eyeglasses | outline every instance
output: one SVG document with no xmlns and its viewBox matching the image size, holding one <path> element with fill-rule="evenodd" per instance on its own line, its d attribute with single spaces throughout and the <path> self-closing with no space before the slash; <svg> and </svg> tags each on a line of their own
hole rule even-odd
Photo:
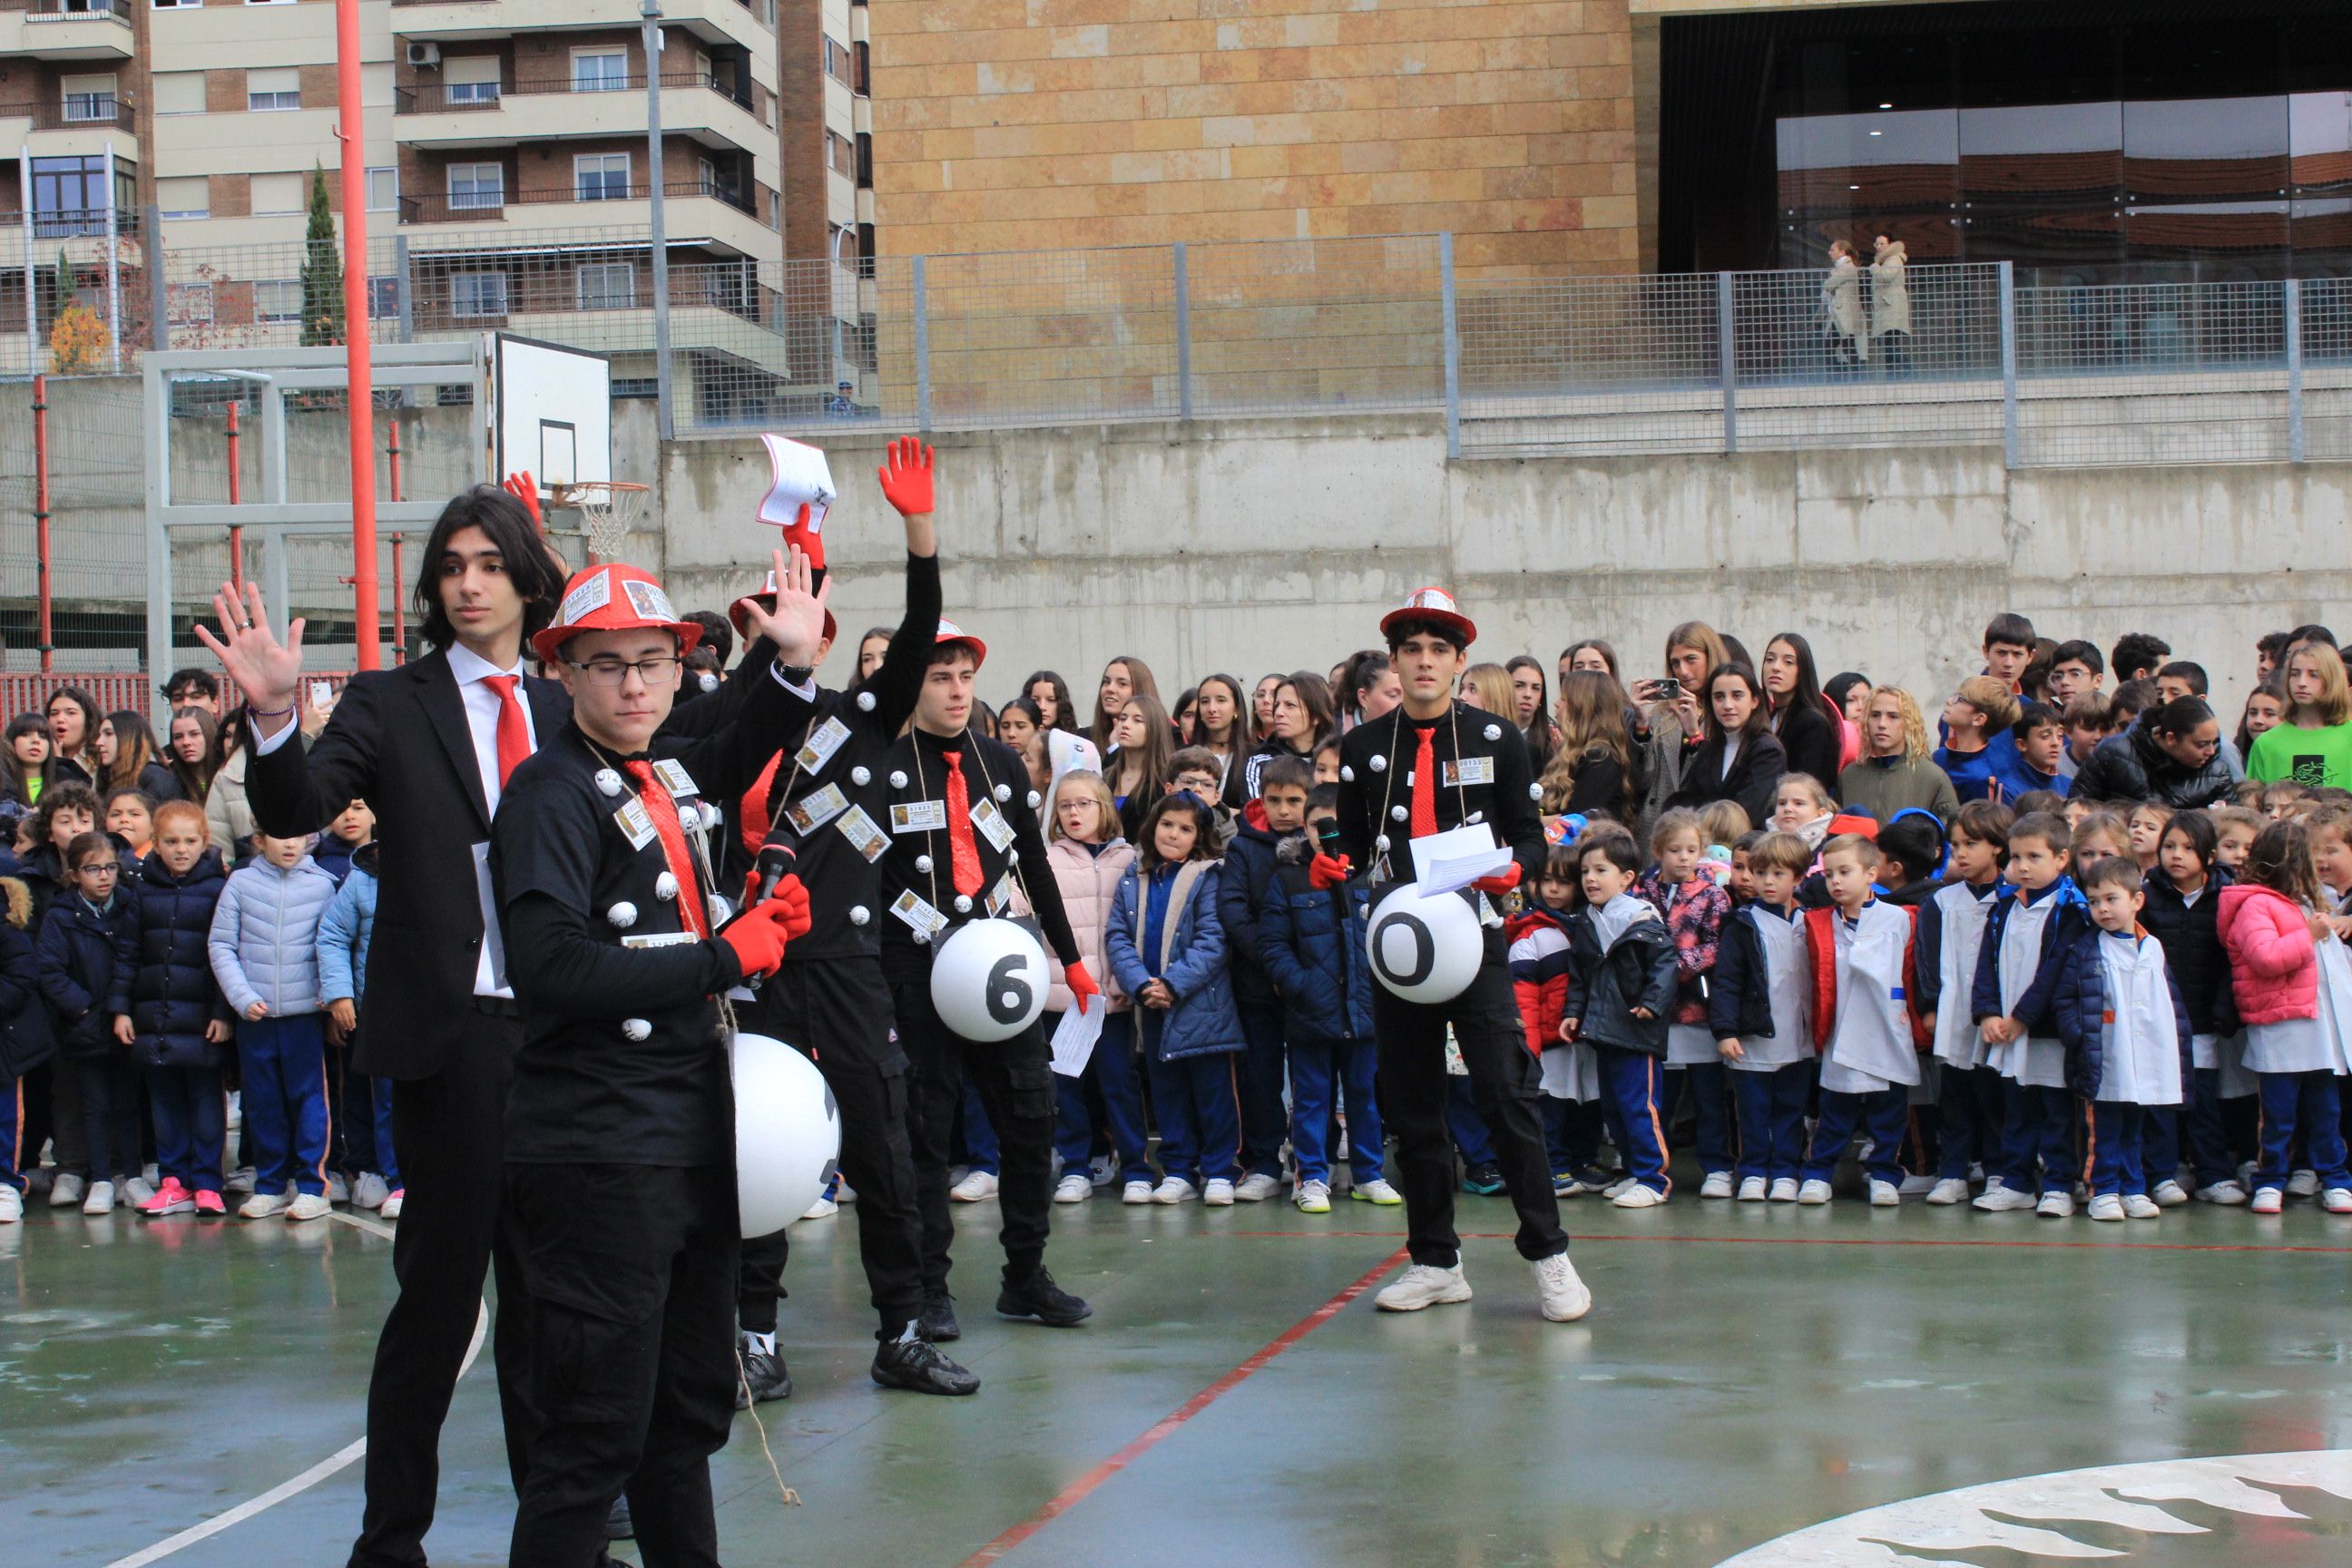
<svg viewBox="0 0 2352 1568">
<path fill-rule="evenodd" d="M 599 687 L 616 688 L 624 684 L 629 672 L 635 671 L 647 687 L 653 687 L 674 676 L 683 661 L 676 656 L 655 656 L 633 662 L 601 658 L 583 663 L 566 661 L 570 668 L 584 672 L 591 683 Z"/>
<path fill-rule="evenodd" d="M 118 875 L 120 868 L 118 864 L 110 862 L 102 864 L 87 864 L 77 868 L 77 874 L 82 875 L 111 877 Z"/>
</svg>

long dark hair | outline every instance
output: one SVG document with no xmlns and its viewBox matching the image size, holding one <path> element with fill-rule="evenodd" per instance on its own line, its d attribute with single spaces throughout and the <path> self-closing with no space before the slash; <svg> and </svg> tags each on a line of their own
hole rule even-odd
<svg viewBox="0 0 2352 1568">
<path fill-rule="evenodd" d="M 104 776 L 98 781 L 102 795 L 126 788 L 141 788 L 141 776 L 147 764 L 160 761 L 152 727 L 142 714 L 128 709 L 108 713 L 105 722 L 112 728 L 115 739 L 115 763 L 100 767 Z"/>
<path fill-rule="evenodd" d="M 1154 675 L 1148 665 L 1137 657 L 1122 655 L 1107 660 L 1104 668 L 1106 672 L 1114 665 L 1121 666 L 1128 675 L 1131 696 L 1149 695 L 1159 701 L 1159 690 Z M 1108 756 L 1111 747 L 1109 731 L 1118 715 L 1117 711 L 1103 711 L 1098 687 L 1097 698 L 1097 711 L 1087 732 L 1100 752 Z"/>
<path fill-rule="evenodd" d="M 1292 753 L 1309 760 L 1324 741 L 1336 735 L 1336 716 L 1331 690 L 1325 676 L 1310 670 L 1297 670 L 1281 678 L 1280 685 L 1293 687 L 1307 714 L 1312 728 L 1304 746 Z M 1277 754 L 1294 751 L 1271 729 L 1262 742 L 1262 749 L 1269 749 Z"/>
<path fill-rule="evenodd" d="M 1175 749 L 1171 743 L 1174 733 L 1163 705 L 1155 695 L 1139 689 L 1129 697 L 1128 703 L 1140 708 L 1146 734 L 1137 757 L 1138 772 L 1134 784 L 1126 793 L 1126 797 L 1155 798 L 1165 786 L 1169 773 L 1168 763 Z M 1105 752 L 1103 772 L 1116 792 L 1129 762 L 1124 747 Z"/>
<path fill-rule="evenodd" d="M 1236 677 L 1218 671 L 1203 678 L 1196 689 L 1196 699 L 1213 684 L 1222 685 L 1233 698 L 1234 713 L 1226 744 L 1233 758 L 1245 756 L 1256 742 L 1255 714 L 1249 697 Z M 1209 746 L 1213 742 L 1203 733 L 1196 733 L 1191 743 Z"/>
<path fill-rule="evenodd" d="M 1708 738 L 1723 741 L 1727 738 L 1714 707 L 1713 689 L 1719 679 L 1734 678 L 1745 684 L 1755 700 L 1749 719 L 1738 735 L 1743 743 L 1767 731 L 1769 707 L 1759 678 L 1745 664 L 1727 660 L 1716 666 L 1708 672 L 1703 690 L 1703 719 Z"/>
<path fill-rule="evenodd" d="M 1808 708 L 1828 714 L 1836 722 L 1843 720 L 1843 710 L 1833 710 L 1821 689 L 1815 661 L 1808 641 L 1801 634 L 1785 630 L 1767 640 L 1767 653 L 1774 643 L 1786 644 L 1796 657 L 1798 679 L 1787 703 L 1790 709 L 1801 710 Z M 1769 692 L 1766 688 L 1765 704 L 1778 713 Z"/>
<path fill-rule="evenodd" d="M 197 764 L 185 763 L 171 742 L 169 728 L 165 739 L 165 763 L 188 799 L 201 805 L 205 800 L 214 776 L 223 760 L 220 753 L 220 726 L 210 710 L 189 705 L 173 712 L 170 726 L 174 729 L 184 718 L 194 721 L 205 744 L 204 757 Z"/>
<path fill-rule="evenodd" d="M 2292 705 L 2280 675 L 2275 671 L 2258 684 L 2249 694 L 2245 703 L 2242 708 L 2242 717 L 2235 739 L 2236 749 L 2241 759 L 2247 757 L 2256 738 L 2250 731 L 2247 717 L 2252 700 L 2258 696 L 2268 696 L 2277 704 L 2281 716 L 2279 722 L 2284 723 Z"/>
<path fill-rule="evenodd" d="M 1021 694 L 1024 697 L 1031 697 L 1035 685 L 1043 681 L 1049 684 L 1056 710 L 1056 718 L 1053 724 L 1042 727 L 1055 729 L 1073 734 L 1083 733 L 1075 719 L 1066 681 L 1061 674 L 1050 669 L 1040 669 L 1034 672 L 1022 682 Z"/>
<path fill-rule="evenodd" d="M 1145 877 L 1167 862 L 1160 860 L 1156 845 L 1156 829 L 1161 818 L 1180 812 L 1192 816 L 1197 836 L 1189 860 L 1210 860 L 1217 858 L 1215 819 L 1211 807 L 1188 793 L 1179 792 L 1160 795 L 1142 816 L 1134 838 L 1138 858 L 1137 871 Z"/>
<path fill-rule="evenodd" d="M 1508 659 L 1505 666 L 1507 674 L 1524 668 L 1534 671 L 1538 681 L 1538 700 L 1530 721 L 1520 728 L 1528 744 L 1534 770 L 1539 774 L 1551 758 L 1554 743 L 1554 732 L 1551 716 L 1551 692 L 1549 674 L 1541 661 L 1528 654 L 1519 654 Z"/>
<path fill-rule="evenodd" d="M 563 592 L 567 574 L 521 501 L 498 485 L 479 484 L 453 497 L 437 518 L 423 549 L 413 606 L 423 635 L 435 648 L 446 648 L 459 640 L 446 615 L 440 588 L 443 558 L 455 533 L 468 528 L 480 528 L 497 551 L 524 605 L 522 635 L 525 641 L 552 622 Z"/>
<path fill-rule="evenodd" d="M 48 735 L 46 719 L 42 714 L 27 712 L 16 715 L 6 722 L 4 745 L 0 745 L 0 800 L 27 805 L 31 804 L 26 768 L 15 756 L 15 743 L 21 735 L 37 732 L 47 743 Z M 45 753 L 44 763 L 37 767 L 32 773 L 47 782 L 47 758 Z"/>
</svg>

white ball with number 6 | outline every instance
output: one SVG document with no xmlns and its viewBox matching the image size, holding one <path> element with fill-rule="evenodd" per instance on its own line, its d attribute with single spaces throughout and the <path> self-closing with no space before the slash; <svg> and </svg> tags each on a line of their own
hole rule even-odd
<svg viewBox="0 0 2352 1568">
<path fill-rule="evenodd" d="M 736 1125 L 736 1157 L 741 1235 L 747 1239 L 773 1234 L 801 1218 L 822 1194 L 837 1163 L 840 1140 L 839 1113 L 835 1098 L 816 1068 L 800 1051 L 770 1037 L 739 1032 L 731 1041 L 731 1070 Z"/>
<path fill-rule="evenodd" d="M 1479 921 L 1468 900 L 1453 892 L 1424 898 L 1414 884 L 1403 884 L 1388 892 L 1373 909 L 1368 927 L 1368 955 L 1375 976 L 1392 995 L 1428 1005 L 1452 1001 L 1469 987 L 1484 959 L 1484 940 Z"/>
<path fill-rule="evenodd" d="M 938 947 L 930 975 L 931 996 L 941 1021 L 964 1039 L 989 1043 L 1008 1038 L 1031 1026 L 1044 1010 L 1052 974 L 1044 945 L 1024 926 L 1008 919 L 984 918 L 958 926 Z"/>
</svg>

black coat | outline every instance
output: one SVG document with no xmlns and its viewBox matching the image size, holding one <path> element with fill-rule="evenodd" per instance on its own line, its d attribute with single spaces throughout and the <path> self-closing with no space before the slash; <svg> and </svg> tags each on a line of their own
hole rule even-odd
<svg viewBox="0 0 2352 1568">
<path fill-rule="evenodd" d="M 207 849 L 184 878 L 171 873 L 158 855 L 147 858 L 138 877 L 138 911 L 119 932 L 110 1013 L 131 1016 L 136 1032 L 130 1058 L 134 1067 L 207 1068 L 220 1065 L 224 1047 L 204 1038 L 208 1023 L 235 1021 L 215 978 L 208 958 L 208 934 L 215 910 L 227 881 L 218 851 Z"/>
<path fill-rule="evenodd" d="M 1674 1004 L 1678 977 L 1676 946 L 1662 919 L 1644 915 L 1603 952 L 1591 910 L 1580 910 L 1567 921 L 1570 964 L 1564 1018 L 1580 1021 L 1578 1039 L 1662 1058 L 1667 1054 L 1667 1016 Z M 1637 1005 L 1650 1011 L 1649 1019 L 1634 1018 L 1630 1010 Z"/>
<path fill-rule="evenodd" d="M 2210 868 L 2208 882 L 2193 904 L 2187 903 L 2160 868 L 2146 877 L 2142 925 L 2161 942 L 2169 970 L 2183 997 L 2193 1034 L 2231 1035 L 2241 1027 L 2234 999 L 2229 962 L 2216 930 L 2221 891 L 2233 880 L 2231 871 L 2218 865 Z"/>
<path fill-rule="evenodd" d="M 16 879 L 0 879 L 0 900 L 5 900 L 5 910 L 0 910 L 0 1077 L 17 1079 L 54 1057 L 56 1047 L 47 1008 L 40 988 L 38 961 L 34 941 L 24 927 L 30 920 L 30 889 Z"/>
<path fill-rule="evenodd" d="M 1841 770 L 1842 730 L 1818 704 L 1796 706 L 1781 716 L 1774 733 L 1785 754 L 1785 771 L 1810 774 L 1821 782 L 1824 789 L 1835 793 Z"/>
<path fill-rule="evenodd" d="M 414 1080 L 434 1075 L 473 1030 L 472 997 L 484 933 L 473 846 L 490 840 L 490 824 L 462 696 L 445 652 L 438 651 L 394 669 L 360 673 L 348 683 L 326 729 L 309 748 L 291 742 L 248 762 L 247 791 L 254 819 L 262 831 L 288 837 L 321 830 L 356 797 L 369 801 L 381 843 L 379 913 L 365 982 L 370 1024 L 354 1050 L 352 1068 L 366 1075 Z M 558 732 L 570 714 L 569 698 L 556 682 L 526 677 L 522 688 L 541 744 Z"/>
<path fill-rule="evenodd" d="M 1441 832 L 1477 823 L 1488 826 L 1497 845 L 1513 852 L 1522 876 L 1540 875 L 1548 852 L 1526 742 L 1518 731 L 1486 713 L 1457 704 L 1430 723 L 1433 763 L 1439 773 L 1433 804 L 1436 828 Z M 1421 727 L 1400 707 L 1349 731 L 1341 742 L 1338 816 L 1341 847 L 1356 873 L 1376 872 L 1381 838 L 1388 839 L 1389 880 L 1412 880 L 1415 876 L 1409 821 Z"/>
<path fill-rule="evenodd" d="M 1711 735 L 1687 762 L 1679 786 L 1666 802 L 1669 806 L 1700 809 L 1719 800 L 1732 800 L 1742 806 L 1753 826 L 1767 823 L 1772 814 L 1779 780 L 1790 770 L 1786 752 L 1779 738 L 1762 731 L 1742 742 L 1727 777 L 1722 773 L 1723 741 Z"/>
</svg>

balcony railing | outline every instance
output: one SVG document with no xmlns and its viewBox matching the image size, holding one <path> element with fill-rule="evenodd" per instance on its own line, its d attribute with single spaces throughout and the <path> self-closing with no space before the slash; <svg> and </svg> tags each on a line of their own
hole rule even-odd
<svg viewBox="0 0 2352 1568">
<path fill-rule="evenodd" d="M 36 209 L 30 222 L 35 239 L 47 240 L 82 237 L 103 237 L 107 232 L 107 214 L 104 208 Z M 124 237 L 136 237 L 141 232 L 138 208 L 125 205 L 115 209 L 114 233 Z M 20 209 L 0 211 L 0 236 L 21 236 L 26 225 L 26 214 Z"/>
<path fill-rule="evenodd" d="M 751 14 L 763 25 L 771 27 L 774 25 L 773 0 L 735 0 L 735 3 Z M 492 0 L 390 0 L 393 6 L 399 7 L 429 5 L 461 4 L 489 4 Z M 0 0 L 0 9 L 9 8 L 8 0 Z"/>
<path fill-rule="evenodd" d="M 539 190 L 505 192 L 498 195 L 412 195 L 401 199 L 401 222 L 407 224 L 458 223 L 502 220 L 508 207 L 644 200 L 651 196 L 650 182 L 637 181 L 624 185 L 611 181 L 593 188 L 578 185 Z M 752 199 L 718 183 L 696 179 L 665 181 L 663 190 L 666 198 L 712 197 L 754 218 L 758 216 Z"/>
<path fill-rule="evenodd" d="M 496 110 L 505 97 L 572 94 L 590 95 L 644 91 L 648 80 L 642 71 L 615 76 L 583 77 L 572 76 L 520 79 L 511 85 L 451 83 L 395 89 L 395 113 L 463 112 Z M 662 72 L 663 89 L 709 90 L 751 112 L 752 101 L 736 92 L 732 84 L 712 73 L 688 70 Z M 488 96 L 479 96 L 487 87 Z"/>
<path fill-rule="evenodd" d="M 130 26 L 131 0 L 0 0 L 0 11 L 23 11 L 30 22 L 70 22 L 81 20 L 112 19 Z"/>
<path fill-rule="evenodd" d="M 135 106 L 128 100 L 103 94 L 74 94 L 64 99 L 0 104 L 0 120 L 29 118 L 32 130 L 38 131 L 99 126 L 135 131 L 137 124 Z"/>
</svg>

